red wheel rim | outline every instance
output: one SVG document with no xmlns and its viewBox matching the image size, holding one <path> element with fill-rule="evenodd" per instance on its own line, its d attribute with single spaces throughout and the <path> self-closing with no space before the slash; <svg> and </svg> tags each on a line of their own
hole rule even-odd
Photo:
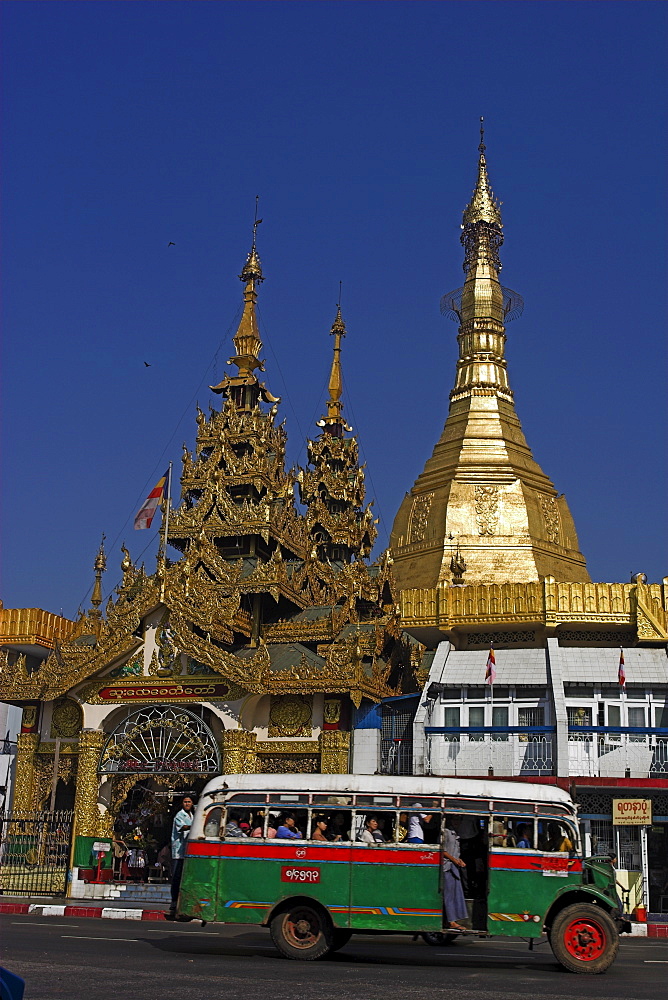
<svg viewBox="0 0 668 1000">
<path fill-rule="evenodd" d="M 318 941 L 321 935 L 321 926 L 317 915 L 313 910 L 306 908 L 300 908 L 292 911 L 287 914 L 284 925 L 286 938 L 293 947 L 303 949 L 312 948 Z"/>
<path fill-rule="evenodd" d="M 580 961 L 587 962 L 596 960 L 604 955 L 607 945 L 607 938 L 604 928 L 594 919 L 588 917 L 576 919 L 569 923 L 564 932 L 564 943 L 569 954 Z"/>
</svg>

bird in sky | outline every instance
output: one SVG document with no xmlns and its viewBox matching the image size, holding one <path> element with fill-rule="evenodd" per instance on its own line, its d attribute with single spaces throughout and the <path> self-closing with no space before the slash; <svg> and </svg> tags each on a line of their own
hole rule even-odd
<svg viewBox="0 0 668 1000">
<path fill-rule="evenodd" d="M 167 245 L 170 246 L 174 246 L 176 245 L 175 242 L 170 241 Z"/>
<path fill-rule="evenodd" d="M 144 361 L 144 365 L 147 367 L 151 367 L 152 366 L 148 363 Z"/>
</svg>

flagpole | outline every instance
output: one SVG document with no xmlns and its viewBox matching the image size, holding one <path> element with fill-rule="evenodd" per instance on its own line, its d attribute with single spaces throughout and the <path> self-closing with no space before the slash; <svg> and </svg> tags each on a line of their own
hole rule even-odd
<svg viewBox="0 0 668 1000">
<path fill-rule="evenodd" d="M 160 600 L 164 599 L 165 586 L 167 563 L 167 541 L 171 503 L 172 462 L 170 462 L 168 469 L 165 513 L 161 529 L 161 542 L 159 560 L 161 563 L 161 571 Z M 162 557 L 160 561 L 160 554 Z"/>
</svg>

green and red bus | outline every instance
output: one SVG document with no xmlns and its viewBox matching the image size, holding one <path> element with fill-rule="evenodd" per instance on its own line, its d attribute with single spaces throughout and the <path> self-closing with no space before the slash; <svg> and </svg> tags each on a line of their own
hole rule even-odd
<svg viewBox="0 0 668 1000">
<path fill-rule="evenodd" d="M 499 780 L 351 775 L 247 775 L 220 776 L 207 784 L 198 803 L 187 846 L 177 910 L 179 918 L 269 926 L 275 946 L 286 957 L 310 961 L 345 945 L 353 933 L 378 931 L 428 935 L 448 933 L 443 900 L 443 845 L 447 826 L 458 833 L 467 874 L 465 931 L 478 936 L 505 936 L 532 939 L 547 933 L 555 958 L 570 972 L 601 973 L 615 960 L 622 923 L 611 859 L 582 857 L 576 810 L 569 794 L 553 786 Z"/>
</svg>

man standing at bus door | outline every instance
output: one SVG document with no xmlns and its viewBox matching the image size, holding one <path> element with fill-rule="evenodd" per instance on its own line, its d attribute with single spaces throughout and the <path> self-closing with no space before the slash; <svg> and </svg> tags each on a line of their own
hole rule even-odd
<svg viewBox="0 0 668 1000">
<path fill-rule="evenodd" d="M 465 899 L 462 882 L 462 872 L 467 866 L 460 856 L 460 839 L 453 827 L 453 821 L 448 817 L 444 833 L 443 850 L 443 888 L 445 917 L 450 929 L 461 931 L 466 929 L 458 921 L 468 918 L 468 911 Z"/>
<path fill-rule="evenodd" d="M 179 891 L 186 848 L 186 841 L 192 825 L 194 804 L 191 796 L 185 795 L 182 802 L 182 809 L 175 815 L 172 826 L 171 839 L 172 872 L 171 887 L 171 904 L 167 915 L 168 919 L 175 919 Z"/>
</svg>

